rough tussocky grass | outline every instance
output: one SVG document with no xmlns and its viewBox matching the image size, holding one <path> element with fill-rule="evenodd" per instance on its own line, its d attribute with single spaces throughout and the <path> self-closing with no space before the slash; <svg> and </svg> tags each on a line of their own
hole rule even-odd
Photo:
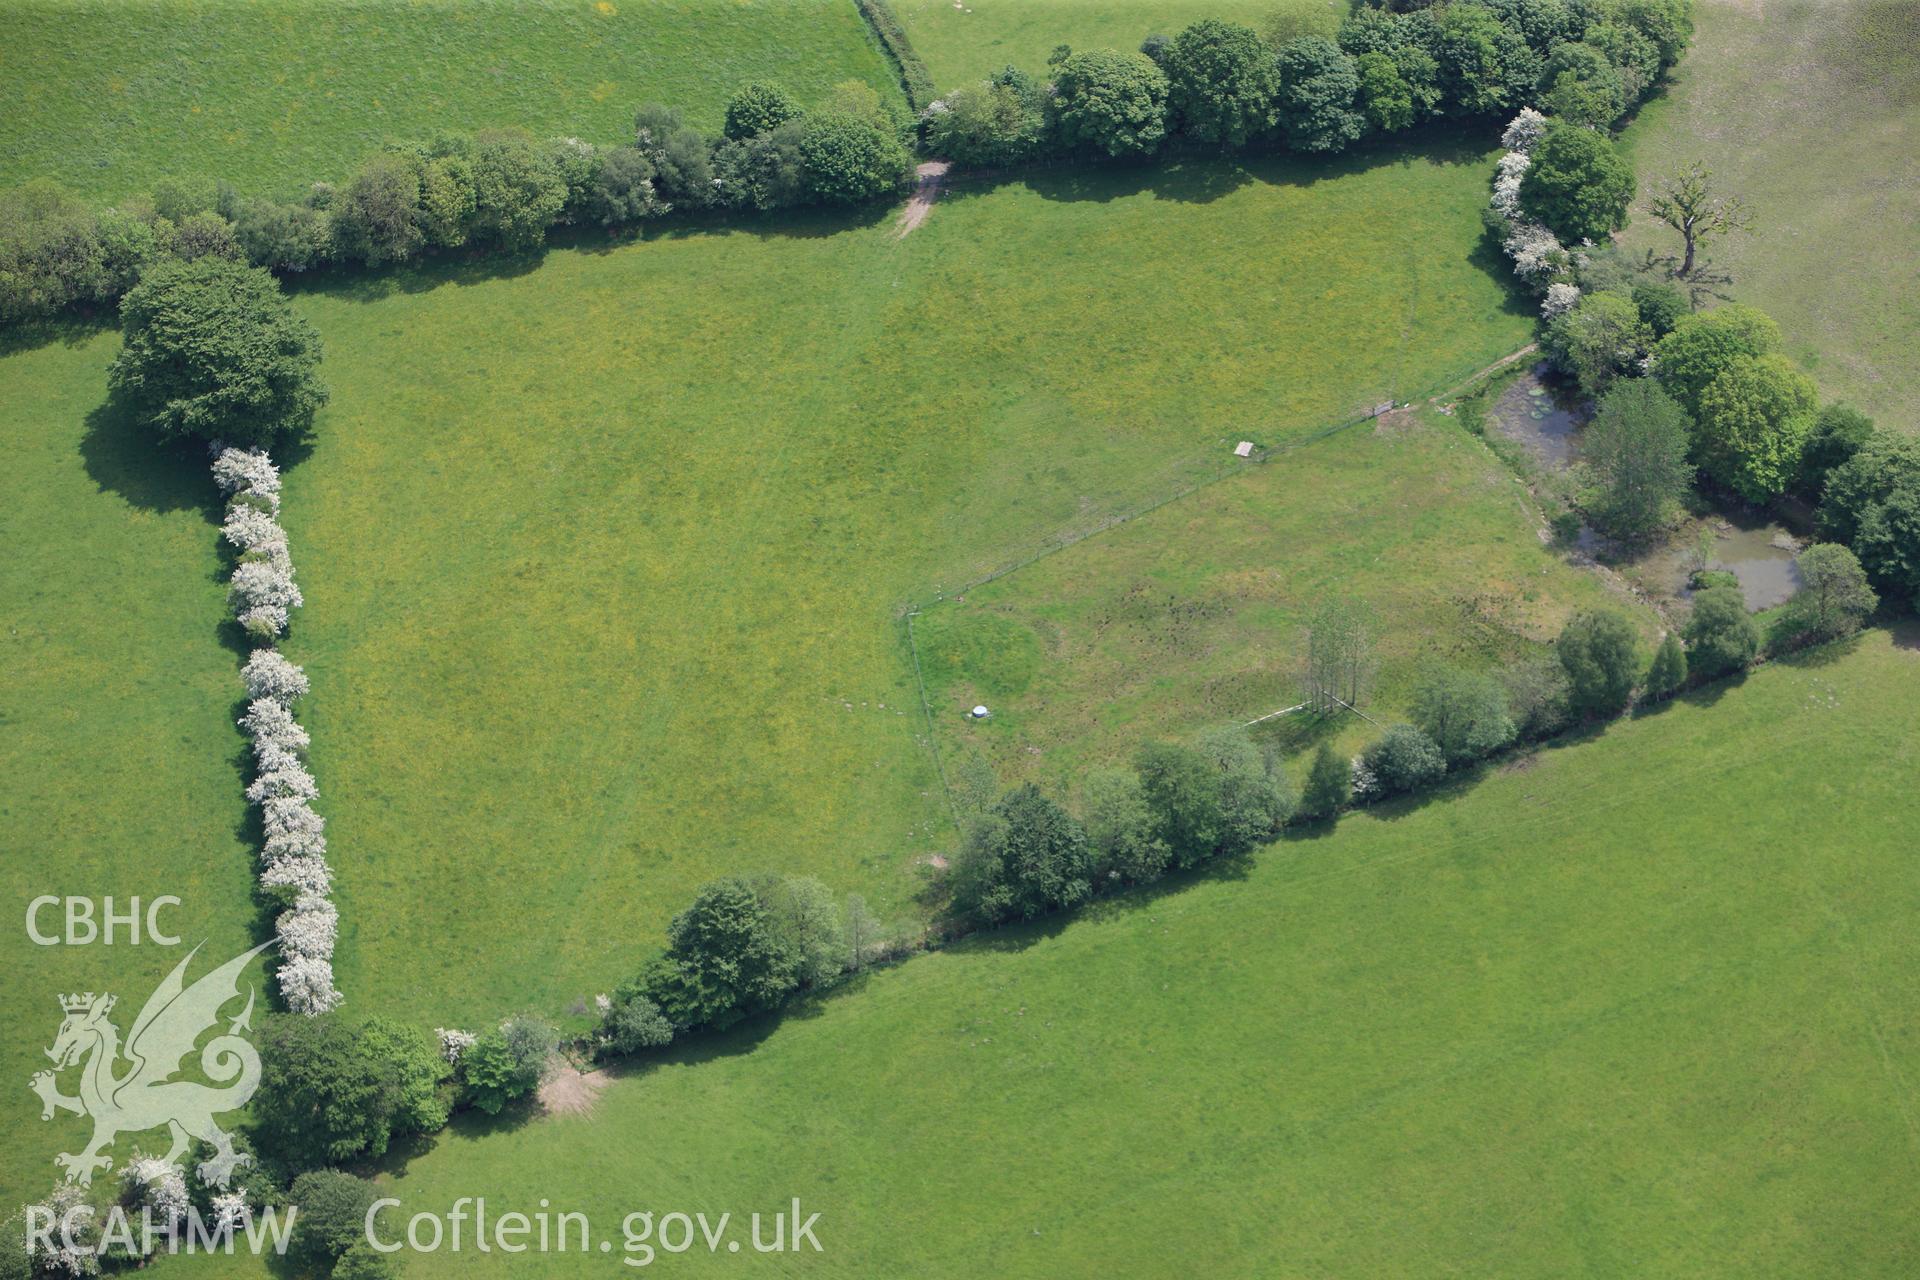
<svg viewBox="0 0 1920 1280">
<path fill-rule="evenodd" d="M 843 80 L 863 81 L 905 106 L 894 76 L 850 0 L 353 0 L 343 3 L 139 0 L 10 0 L 0 7 L 0 72 L 6 87 L 0 119 L 0 183 L 48 176 L 92 197 L 114 199 L 144 190 L 161 178 L 223 179 L 245 195 L 286 195 L 316 180 L 338 181 L 383 141 L 508 125 L 602 142 L 624 140 L 638 106 L 652 100 L 678 106 L 697 124 L 717 130 L 727 98 L 749 80 L 772 80 L 809 103 Z"/>
<path fill-rule="evenodd" d="M 1894 430 L 1920 431 L 1920 259 L 1912 251 L 1920 232 L 1920 6 L 1895 0 L 1705 0 L 1697 7 L 1698 35 L 1666 95 L 1645 107 L 1625 138 L 1646 190 L 1655 177 L 1701 159 L 1726 191 L 1742 195 L 1758 218 L 1757 234 L 1732 238 L 1711 250 L 1712 274 L 1732 277 L 1706 291 L 1760 306 L 1779 319 L 1790 352 L 1817 377 L 1825 397 L 1852 401 Z M 1638 211 L 1624 241 L 1634 255 L 1677 253 L 1678 236 Z"/>
<path fill-rule="evenodd" d="M 1630 613 L 1649 641 L 1661 632 L 1654 612 L 1544 540 L 1545 521 L 1506 467 L 1481 442 L 1445 415 L 1429 410 L 1395 414 L 1305 446 L 919 614 L 915 629 L 944 757 L 953 771 L 974 752 L 985 758 L 1003 782 L 1030 778 L 1065 791 L 1093 765 L 1123 761 L 1146 739 L 1180 739 L 1218 725 L 1250 721 L 1299 702 L 1307 620 L 1319 602 L 1333 597 L 1359 603 L 1373 611 L 1379 672 L 1366 713 L 1384 724 L 1403 717 L 1417 673 L 1427 660 L 1494 669 L 1539 655 L 1576 608 L 1611 607 Z M 1330 724 L 1297 714 L 1267 721 L 1256 734 L 1292 754 L 1329 736 L 1356 750 L 1380 729 L 1350 715 Z M 986 722 L 968 719 L 966 710 L 983 702 L 994 712 Z"/>
</svg>

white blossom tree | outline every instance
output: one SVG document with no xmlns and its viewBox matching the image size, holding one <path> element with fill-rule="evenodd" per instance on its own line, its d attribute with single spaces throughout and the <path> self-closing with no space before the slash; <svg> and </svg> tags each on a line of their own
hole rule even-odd
<svg viewBox="0 0 1920 1280">
<path fill-rule="evenodd" d="M 259 877 L 260 886 L 268 890 L 288 890 L 300 895 L 325 895 L 331 891 L 331 871 L 324 858 L 313 856 L 289 856 L 270 861 Z"/>
<path fill-rule="evenodd" d="M 258 805 L 273 799 L 294 799 L 309 801 L 317 797 L 317 788 L 313 778 L 303 765 L 297 763 L 259 773 L 246 789 L 247 798 Z"/>
<path fill-rule="evenodd" d="M 272 513 L 279 510 L 281 484 L 279 472 L 265 450 L 225 448 L 216 451 L 211 470 L 216 484 L 227 494 L 255 498 L 265 502 Z"/>
<path fill-rule="evenodd" d="M 344 998 L 334 986 L 330 962 L 323 958 L 302 955 L 285 958 L 277 970 L 276 977 L 288 1008 L 294 1012 L 309 1015 L 324 1013 L 338 1006 Z"/>
<path fill-rule="evenodd" d="M 1578 302 L 1581 294 L 1577 286 L 1562 282 L 1555 282 L 1548 287 L 1542 305 L 1542 314 L 1545 319 L 1551 320 L 1570 312 Z"/>
<path fill-rule="evenodd" d="M 1544 135 L 1548 122 L 1546 116 L 1532 107 L 1523 107 L 1508 125 L 1502 136 L 1501 145 L 1510 151 L 1524 153 L 1531 151 Z"/>
<path fill-rule="evenodd" d="M 305 800 L 294 798 L 281 799 L 268 799 L 262 804 L 263 824 L 268 840 L 278 836 L 297 836 L 306 837 L 322 835 L 324 831 L 324 821 Z"/>
<path fill-rule="evenodd" d="M 284 958 L 311 957 L 330 960 L 337 940 L 338 911 L 328 898 L 314 893 L 305 893 L 298 897 L 293 907 L 281 914 L 276 920 L 276 929 Z"/>
<path fill-rule="evenodd" d="M 303 605 L 303 597 L 294 581 L 290 566 L 268 559 L 244 561 L 236 567 L 229 583 L 229 595 L 237 614 L 261 606 L 273 606 L 285 611 Z"/>
<path fill-rule="evenodd" d="M 257 758 L 268 749 L 296 752 L 303 751 L 310 743 L 309 735 L 294 719 L 288 708 L 278 701 L 262 698 L 251 701 L 238 723 L 252 741 Z"/>
<path fill-rule="evenodd" d="M 250 1211 L 244 1196 L 236 1191 L 212 1195 L 210 1202 L 214 1220 L 212 1225 L 217 1236 L 230 1235 L 246 1227 L 250 1219 Z"/>
<path fill-rule="evenodd" d="M 185 1218 L 189 1207 L 189 1197 L 184 1177 L 179 1168 L 169 1161 L 156 1157 L 135 1156 L 122 1174 L 123 1181 L 138 1204 L 151 1212 L 154 1222 L 170 1232 Z"/>
<path fill-rule="evenodd" d="M 29 1231 L 26 1238 L 27 1251 L 39 1274 L 81 1277 L 100 1274 L 98 1215 L 92 1212 L 82 1188 L 69 1183 L 61 1183 L 40 1204 L 29 1207 L 29 1212 L 52 1225 L 45 1237 Z"/>
<path fill-rule="evenodd" d="M 228 542 L 241 552 L 258 552 L 287 554 L 287 538 L 284 530 L 271 515 L 252 505 L 237 503 L 230 507 L 222 527 L 222 533 Z"/>
<path fill-rule="evenodd" d="M 270 868 L 286 861 L 311 858 L 324 860 L 326 845 L 323 833 L 316 828 L 268 834 L 263 844 L 261 857 L 263 865 Z"/>
<path fill-rule="evenodd" d="M 475 1034 L 460 1029 L 436 1028 L 441 1054 L 449 1064 L 457 1065 L 461 1057 L 478 1040 Z"/>
<path fill-rule="evenodd" d="M 285 706 L 304 696 L 309 691 L 309 683 L 301 667 L 289 661 L 275 649 L 260 648 L 253 651 L 242 668 L 241 675 L 250 700 L 267 699 Z"/>
</svg>

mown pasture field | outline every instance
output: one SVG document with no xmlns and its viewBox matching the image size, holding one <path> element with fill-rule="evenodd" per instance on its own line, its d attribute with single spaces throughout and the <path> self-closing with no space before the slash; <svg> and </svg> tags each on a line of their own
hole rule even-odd
<svg viewBox="0 0 1920 1280">
<path fill-rule="evenodd" d="M 1106 905 L 1090 917 L 1000 934 L 905 963 L 781 1020 L 671 1054 L 614 1080 L 590 1115 L 456 1126 L 386 1183 L 410 1215 L 483 1195 L 490 1211 L 580 1210 L 618 1251 L 621 1217 L 634 1210 L 724 1213 L 772 1212 L 795 1196 L 820 1213 L 820 1255 L 660 1254 L 657 1263 L 700 1274 L 1129 1275 L 1907 1275 L 1920 1253 L 1908 1192 L 1920 1155 L 1909 1093 L 1920 1063 L 1913 933 L 1920 917 L 1911 835 L 1919 821 L 1920 638 L 1910 629 L 1780 664 L 1417 803 L 1345 818 L 1334 832 L 1282 841 L 1234 869 Z M 608 1275 L 618 1256 L 481 1254 L 414 1255 L 407 1274 Z M 240 1261 L 208 1272 L 256 1274 Z"/>
<path fill-rule="evenodd" d="M 1094 175 L 959 194 L 903 242 L 890 225 L 809 221 L 666 237 L 609 252 L 562 252 L 522 275 L 449 270 L 301 295 L 328 343 L 333 398 L 313 454 L 290 477 L 286 522 L 301 553 L 308 606 L 291 649 L 316 679 L 308 716 L 341 870 L 342 986 L 431 1024 L 526 1005 L 553 1010 L 604 989 L 630 969 L 700 882 L 722 872 L 811 872 L 901 922 L 918 919 L 919 864 L 952 843 L 897 614 L 902 603 L 1165 482 L 1171 459 L 1222 457 L 1248 423 L 1277 439 L 1344 416 L 1401 381 L 1429 383 L 1497 356 L 1524 338 L 1525 321 L 1469 255 L 1481 167 L 1404 157 L 1309 183 L 1292 167 L 1201 166 L 1166 174 Z M 1431 229 L 1387 248 L 1360 210 Z"/>
<path fill-rule="evenodd" d="M 1485 157 L 1475 151 L 1439 161 L 1404 152 L 1327 166 L 1209 164 L 957 190 L 910 239 L 894 239 L 890 214 L 667 232 L 641 245 L 556 251 L 537 263 L 438 266 L 389 277 L 316 281 L 294 295 L 324 337 L 332 396 L 310 455 L 289 468 L 285 514 L 307 603 L 286 646 L 315 681 L 303 712 L 340 881 L 340 984 L 357 1012 L 390 1012 L 428 1026 L 478 1021 L 521 1007 L 558 1013 L 627 974 L 700 882 L 725 872 L 809 871 L 903 923 L 920 919 L 918 863 L 954 838 L 928 755 L 897 608 L 1018 553 L 1044 534 L 1123 506 L 1220 457 L 1247 430 L 1276 441 L 1338 419 L 1405 386 L 1433 386 L 1523 342 L 1527 320 L 1475 254 Z M 102 632 L 157 663 L 204 663 L 206 688 L 167 690 L 196 700 L 212 741 L 180 746 L 218 794 L 224 845 L 197 855 L 230 867 L 234 918 L 247 918 L 238 733 L 227 730 L 234 655 L 220 646 L 217 533 L 204 508 L 172 514 L 193 561 L 183 570 L 129 560 L 123 570 L 178 612 L 185 633 Z M 99 409 L 114 336 L 18 349 L 2 361 L 10 451 L 7 485 L 34 494 L 99 490 L 88 453 L 112 450 L 128 483 L 144 483 L 145 445 Z M 96 854 L 72 816 L 105 805 L 133 833 L 153 807 L 64 769 L 7 817 L 7 843 L 82 865 Z M 112 490 L 58 510 L 66 533 L 37 552 L 46 567 L 139 542 Z M 19 754 L 77 750 L 66 721 L 51 717 L 14 728 Z M 211 502 L 190 458 L 152 464 L 176 469 L 177 502 Z M 1379 217 L 1422 234 L 1375 236 Z"/>
<path fill-rule="evenodd" d="M 1763 307 L 1781 323 L 1791 353 L 1815 375 L 1827 397 L 1849 400 L 1897 429 L 1920 430 L 1920 307 L 1920 264 L 1909 250 L 1920 237 L 1920 158 L 1911 142 L 1920 126 L 1920 6 L 1895 0 L 1703 0 L 1697 7 L 1698 35 L 1665 96 L 1647 105 L 1624 137 L 1645 189 L 1653 177 L 1704 160 L 1728 191 L 1741 195 L 1758 215 L 1757 234 L 1733 238 L 1711 252 L 1714 274 L 1732 278 L 1707 290 Z M 1624 240 L 1634 255 L 1674 253 L 1679 237 L 1638 212 Z"/>
<path fill-rule="evenodd" d="M 52 1186 L 55 1151 L 78 1151 L 90 1128 L 72 1115 L 42 1125 L 39 1100 L 26 1088 L 63 1020 L 60 994 L 109 990 L 121 998 L 121 1030 L 188 947 L 204 941 L 203 961 L 223 962 L 253 943 L 252 866 L 239 764 L 237 656 L 222 644 L 225 569 L 217 548 L 218 501 L 197 459 L 169 457 L 90 422 L 104 395 L 105 367 L 119 343 L 114 333 L 82 330 L 66 340 L 0 358 L 0 448 L 6 476 L 0 521 L 0 887 L 8 920 L 0 933 L 0 1016 L 11 1030 L 0 1050 L 5 1140 L 0 1142 L 0 1188 L 8 1211 Z M 183 938 L 181 948 L 131 944 L 122 925 L 112 946 L 39 946 L 26 933 L 27 904 L 43 895 L 114 900 L 116 912 L 167 893 L 183 900 L 158 920 Z M 64 935 L 63 908 L 43 908 L 37 923 L 43 934 Z"/>
<path fill-rule="evenodd" d="M 843 80 L 862 80 L 904 106 L 897 79 L 850 0 L 419 0 L 407 4 L 218 0 L 190 6 L 144 0 L 12 0 L 0 9 L 0 75 L 7 87 L 0 119 L 0 184 L 51 177 L 88 196 L 115 199 L 146 190 L 160 178 L 226 180 L 244 195 L 288 195 L 317 180 L 339 180 L 381 143 L 505 125 L 603 143 L 627 139 L 636 107 L 653 100 L 680 107 L 694 123 L 717 130 L 727 98 L 749 80 L 771 80 L 809 103 Z"/>
<path fill-rule="evenodd" d="M 892 0 L 893 6 L 914 47 L 928 67 L 939 92 L 993 73 L 1010 63 L 1035 74 L 1044 73 L 1049 52 L 1063 42 L 1077 49 L 1113 48 L 1134 51 L 1149 34 L 1173 35 L 1191 23 L 1208 17 L 1237 22 L 1259 29 L 1282 13 L 1303 24 L 1301 30 L 1335 31 L 1348 6 L 1340 0 L 1050 0 L 1044 3 L 1022 0 Z"/>
<path fill-rule="evenodd" d="M 1496 669 L 1541 654 L 1576 608 L 1609 607 L 1630 611 L 1649 641 L 1661 633 L 1654 612 L 1544 540 L 1545 522 L 1505 464 L 1453 420 L 1430 409 L 1394 414 L 1304 446 L 922 612 L 915 633 L 949 772 L 960 775 L 970 754 L 983 756 L 1003 780 L 1031 778 L 1062 792 L 1092 764 L 1122 762 L 1143 740 L 1183 738 L 1206 728 L 1252 720 L 1300 702 L 1308 618 L 1328 598 L 1357 602 L 1372 612 L 1378 672 L 1366 713 L 1385 724 L 1402 717 L 1416 677 L 1427 661 Z M 1286 751 L 1314 744 L 1331 728 L 1342 745 L 1356 749 L 1379 730 L 1350 715 L 1331 725 L 1299 714 L 1267 721 L 1256 733 Z M 967 718 L 976 703 L 991 707 L 987 722 Z"/>
</svg>

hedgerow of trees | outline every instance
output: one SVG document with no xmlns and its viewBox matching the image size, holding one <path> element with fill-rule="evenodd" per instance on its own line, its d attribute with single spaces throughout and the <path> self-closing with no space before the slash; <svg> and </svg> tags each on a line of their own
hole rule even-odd
<svg viewBox="0 0 1920 1280">
<path fill-rule="evenodd" d="M 0 193 L 0 323 L 118 300 L 153 262 L 223 257 L 286 274 L 351 263 L 380 268 L 438 251 L 525 251 L 562 226 L 598 226 L 618 231 L 673 212 L 772 210 L 810 203 L 852 203 L 898 192 L 911 178 L 913 144 L 965 164 L 999 166 L 1052 158 L 1139 159 L 1169 146 L 1277 147 L 1319 155 L 1439 117 L 1495 119 L 1537 100 L 1560 117 L 1525 184 L 1524 202 L 1543 223 L 1572 237 L 1618 226 L 1633 178 L 1599 133 L 1635 104 L 1679 55 L 1690 30 L 1685 0 L 1457 0 L 1440 6 L 1363 5 L 1342 22 L 1334 38 L 1204 19 L 1142 51 L 1058 48 L 1044 71 L 1009 68 L 929 101 L 921 66 L 884 3 L 864 4 L 901 69 L 919 113 L 902 119 L 864 84 L 840 85 L 826 101 L 805 107 L 774 84 L 744 85 L 729 102 L 722 132 L 709 137 L 664 105 L 641 108 L 631 138 L 612 145 L 498 129 L 385 146 L 343 178 L 323 174 L 297 194 L 241 194 L 211 179 L 166 181 L 153 192 L 98 211 L 44 181 Z"/>
</svg>

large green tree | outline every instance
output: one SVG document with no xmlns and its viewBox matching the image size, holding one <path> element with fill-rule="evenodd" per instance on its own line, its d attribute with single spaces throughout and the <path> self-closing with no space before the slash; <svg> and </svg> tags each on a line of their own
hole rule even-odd
<svg viewBox="0 0 1920 1280">
<path fill-rule="evenodd" d="M 1826 537 L 1850 545 L 1874 582 L 1884 591 L 1920 602 L 1920 438 L 1893 431 L 1876 432 L 1850 459 L 1829 474 L 1819 512 L 1820 525 Z"/>
<path fill-rule="evenodd" d="M 953 877 L 955 906 L 967 914 L 986 923 L 1032 917 L 1075 906 L 1091 895 L 1093 862 L 1083 827 L 1032 783 L 1014 789 L 970 829 L 954 864 Z"/>
<path fill-rule="evenodd" d="M 1628 210 L 1636 191 L 1632 167 L 1607 137 L 1577 125 L 1557 121 L 1550 124 L 1534 151 L 1520 187 L 1520 203 L 1528 213 L 1551 229 L 1565 243 L 1589 240 L 1599 243 L 1626 225 Z"/>
<path fill-rule="evenodd" d="M 1369 123 L 1380 132 L 1395 132 L 1409 127 L 1416 119 L 1416 105 L 1412 88 L 1391 56 L 1382 52 L 1367 52 L 1357 56 L 1354 61 L 1359 84 L 1358 105 Z"/>
<path fill-rule="evenodd" d="M 1640 668 L 1638 637 L 1630 621 L 1615 610 L 1597 609 L 1579 612 L 1565 626 L 1554 648 L 1568 677 L 1568 703 L 1576 713 L 1592 716 L 1614 715 L 1628 706 Z"/>
<path fill-rule="evenodd" d="M 772 917 L 752 884 L 738 877 L 713 881 L 700 890 L 692 904 L 673 918 L 668 930 L 669 947 L 646 966 L 642 980 L 646 993 L 677 1028 L 728 1027 L 744 1017 L 775 1008 L 797 984 L 797 958 L 780 944 Z"/>
<path fill-rule="evenodd" d="M 1352 763 L 1324 741 L 1317 750 L 1309 770 L 1301 801 L 1301 812 L 1311 819 L 1331 819 L 1350 802 L 1352 794 Z"/>
<path fill-rule="evenodd" d="M 756 880 L 755 885 L 767 909 L 777 945 L 794 957 L 796 980 L 803 986 L 818 986 L 830 982 L 846 969 L 849 957 L 844 925 L 839 904 L 822 881 L 812 877 L 769 877 Z"/>
<path fill-rule="evenodd" d="M 1701 398 L 1707 386 L 1738 358 L 1768 355 L 1780 349 L 1781 337 L 1777 324 L 1763 312 L 1751 306 L 1736 304 L 1677 317 L 1670 332 L 1656 343 L 1654 351 L 1656 373 L 1661 382 L 1696 422 L 1701 410 Z"/>
<path fill-rule="evenodd" d="M 1397 724 L 1392 726 L 1362 753 L 1362 762 L 1370 775 L 1377 795 L 1390 796 L 1427 786 L 1443 777 L 1447 768 L 1445 758 L 1439 747 L 1424 730 L 1409 724 Z"/>
<path fill-rule="evenodd" d="M 1618 292 L 1597 291 L 1584 294 L 1572 308 L 1548 322 L 1543 340 L 1543 347 L 1559 366 L 1573 374 L 1586 396 L 1598 397 L 1621 375 L 1637 365 L 1652 339 L 1631 298 Z"/>
<path fill-rule="evenodd" d="M 1402 88 L 1410 98 L 1411 110 L 1407 123 L 1441 113 L 1444 100 L 1440 65 L 1435 53 L 1438 47 L 1438 30 L 1430 9 L 1407 14 L 1363 6 L 1355 10 L 1341 25 L 1337 38 L 1341 48 L 1356 59 L 1356 69 L 1361 77 L 1361 106 L 1380 128 L 1398 127 L 1388 121 L 1401 118 L 1397 107 L 1376 115 L 1376 104 L 1380 98 L 1397 99 Z M 1385 58 L 1391 67 L 1397 87 L 1377 64 L 1367 61 L 1368 54 Z"/>
<path fill-rule="evenodd" d="M 802 114 L 801 108 L 785 91 L 776 86 L 751 82 L 736 92 L 727 104 L 723 129 L 724 136 L 729 140 L 740 141 L 772 130 Z"/>
<path fill-rule="evenodd" d="M 1817 390 L 1811 379 L 1795 368 L 1784 355 L 1734 358 L 1701 393 L 1694 454 L 1702 470 L 1749 502 L 1762 502 L 1787 490 L 1798 476 L 1803 448 L 1817 410 Z"/>
<path fill-rule="evenodd" d="M 1168 83 L 1164 72 L 1143 54 L 1106 49 L 1067 53 L 1056 65 L 1054 109 L 1060 139 L 1065 146 L 1099 151 L 1112 156 L 1145 155 L 1157 149 L 1166 133 Z"/>
<path fill-rule="evenodd" d="M 138 421 L 167 438 L 191 437 L 264 447 L 305 434 L 329 394 L 317 375 L 321 344 L 311 325 L 294 311 L 269 273 L 221 258 L 210 257 L 188 262 L 163 262 L 151 268 L 121 302 L 123 345 L 109 372 L 109 385 Z"/>
<path fill-rule="evenodd" d="M 1689 668 L 1685 649 L 1678 635 L 1668 631 L 1657 649 L 1645 677 L 1645 697 L 1652 701 L 1660 701 L 1670 697 L 1684 686 L 1689 674 Z"/>
<path fill-rule="evenodd" d="M 1173 866 L 1191 867 L 1213 856 L 1220 840 L 1222 821 L 1217 771 L 1201 753 L 1178 743 L 1152 742 L 1141 746 L 1134 760 L 1145 800 L 1155 819 L 1154 837 L 1167 847 Z"/>
<path fill-rule="evenodd" d="M 1854 633 L 1875 610 L 1879 601 L 1857 556 L 1848 548 L 1837 544 L 1818 543 L 1806 549 L 1795 560 L 1801 584 L 1788 609 L 1788 623 L 1802 640 L 1826 640 Z"/>
<path fill-rule="evenodd" d="M 1360 137 L 1365 130 L 1366 118 L 1355 104 L 1361 84 L 1353 59 L 1332 41 L 1317 35 L 1293 40 L 1279 51 L 1279 119 L 1291 149 L 1310 152 L 1339 151 Z"/>
<path fill-rule="evenodd" d="M 570 190 L 552 155 L 521 129 L 488 130 L 475 136 L 471 156 L 474 190 L 473 226 L 475 239 L 511 250 L 527 250 L 541 244 L 548 229 L 559 220 Z"/>
<path fill-rule="evenodd" d="M 56 310 L 76 302 L 91 301 L 111 296 L 112 273 L 98 223 L 86 204 L 71 192 L 45 179 L 36 179 L 17 187 L 0 189 L 0 322 L 10 322 Z"/>
<path fill-rule="evenodd" d="M 1216 772 L 1220 816 L 1220 853 L 1238 854 L 1275 835 L 1293 814 L 1298 800 L 1275 755 L 1258 747 L 1243 726 L 1228 726 L 1204 733 L 1196 746 Z"/>
<path fill-rule="evenodd" d="M 1082 784 L 1082 811 L 1096 875 L 1133 883 L 1151 882 L 1163 874 L 1171 853 L 1156 831 L 1155 819 L 1137 774 L 1123 767 L 1092 770 Z"/>
<path fill-rule="evenodd" d="M 806 186 L 814 198 L 829 203 L 855 203 L 900 190 L 910 179 L 913 169 L 912 158 L 895 134 L 874 120 L 843 112 L 819 112 L 802 120 L 796 146 L 804 166 Z"/>
<path fill-rule="evenodd" d="M 1597 523 L 1608 535 L 1627 542 L 1642 542 L 1663 527 L 1687 489 L 1693 471 L 1688 463 L 1689 435 L 1685 411 L 1654 381 L 1643 377 L 1619 381 L 1599 402 L 1598 410 L 1582 436 L 1582 452 L 1600 487 L 1591 511 Z"/>
<path fill-rule="evenodd" d="M 1271 51 L 1252 28 L 1207 18 L 1187 27 L 1168 44 L 1159 63 L 1168 81 L 1168 103 L 1177 128 L 1195 140 L 1239 147 L 1275 124 L 1275 97 L 1279 89 L 1279 74 Z"/>
<path fill-rule="evenodd" d="M 366 1238 L 366 1221 L 381 1193 L 373 1183 L 338 1169 L 319 1169 L 303 1173 L 293 1181 L 288 1197 L 297 1208 L 289 1251 L 308 1266 L 320 1270 L 330 1269 L 335 1261 Z"/>
<path fill-rule="evenodd" d="M 1823 494 L 1829 474 L 1850 460 L 1874 435 L 1874 421 L 1868 415 L 1844 403 L 1830 403 L 1822 408 L 1815 419 L 1803 448 L 1797 487 L 1799 494 L 1816 503 Z"/>
<path fill-rule="evenodd" d="M 412 257 L 427 245 L 427 215 L 423 207 L 423 163 L 416 153 L 391 149 L 378 152 L 365 160 L 335 200 L 333 227 L 343 256 L 377 267 Z"/>
<path fill-rule="evenodd" d="M 1486 6 L 1474 3 L 1456 3 L 1435 7 L 1434 45 L 1446 94 L 1462 115 L 1502 114 L 1525 104 L 1539 77 L 1542 62 L 1520 31 L 1504 22 Z"/>
<path fill-rule="evenodd" d="M 1409 710 L 1410 720 L 1434 741 L 1450 767 L 1488 756 L 1512 741 L 1517 730 L 1509 711 L 1507 690 L 1495 676 L 1446 664 L 1434 664 L 1420 673 Z"/>
<path fill-rule="evenodd" d="M 499 1114 L 507 1105 L 530 1095 L 537 1088 L 558 1038 L 557 1030 L 540 1019 L 520 1015 L 484 1033 L 462 1053 L 458 1065 L 468 1101 L 489 1115 Z"/>
<path fill-rule="evenodd" d="M 1695 592 L 1691 612 L 1683 631 L 1687 646 L 1689 670 L 1708 679 L 1744 669 L 1752 663 L 1759 650 L 1761 634 L 1747 611 L 1742 591 L 1736 586 L 1716 586 Z"/>
<path fill-rule="evenodd" d="M 1043 95 L 1024 74 L 1010 68 L 997 77 L 946 93 L 923 117 L 924 142 L 931 153 L 965 165 L 995 167 L 1022 163 L 1037 154 L 1044 137 Z"/>
<path fill-rule="evenodd" d="M 448 1103 L 442 1088 L 450 1069 L 424 1034 L 378 1017 L 356 1026 L 331 1012 L 315 1016 L 268 1015 L 259 1031 L 262 1077 L 251 1107 L 257 1134 L 282 1159 L 300 1168 L 384 1155 L 393 1137 L 431 1132 L 445 1122 Z"/>
<path fill-rule="evenodd" d="M 1577 41 L 1557 43 L 1548 55 L 1541 82 L 1541 106 L 1549 115 L 1594 129 L 1608 129 L 1629 104 L 1624 81 L 1619 70 L 1603 51 Z"/>
</svg>

